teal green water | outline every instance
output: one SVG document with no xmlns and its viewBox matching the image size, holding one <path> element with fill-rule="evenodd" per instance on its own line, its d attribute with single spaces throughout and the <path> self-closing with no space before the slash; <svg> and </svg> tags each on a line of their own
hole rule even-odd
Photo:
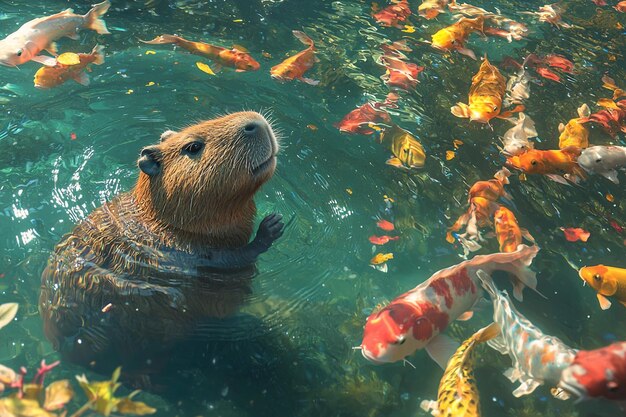
<svg viewBox="0 0 626 417">
<path fill-rule="evenodd" d="M 24 365 L 33 369 L 43 357 L 50 363 L 59 357 L 44 337 L 37 306 L 41 273 L 57 240 L 101 204 L 133 186 L 138 174 L 136 160 L 141 147 L 157 142 L 161 133 L 221 114 L 246 109 L 268 112 L 282 138 L 276 175 L 256 196 L 260 216 L 275 211 L 292 220 L 281 240 L 259 260 L 253 291 L 238 317 L 223 323 L 229 342 L 197 358 L 199 366 L 218 361 L 214 375 L 199 377 L 190 369 L 170 376 L 174 383 L 163 392 L 156 389 L 142 396 L 165 416 L 425 416 L 419 401 L 435 398 L 442 371 L 421 350 L 408 358 L 415 368 L 398 363 L 374 367 L 351 348 L 360 344 L 363 324 L 373 309 L 422 282 L 437 270 L 461 262 L 461 249 L 445 242 L 445 231 L 466 208 L 466 191 L 476 181 L 489 179 L 505 162 L 495 145 L 510 125 L 501 119 L 491 122 L 494 129 L 451 116 L 449 106 L 466 99 L 471 79 L 480 64 L 456 53 L 447 57 L 422 44 L 408 54 L 410 61 L 426 67 L 415 90 L 400 93 L 399 108 L 389 110 L 395 123 L 412 132 L 426 147 L 426 167 L 408 172 L 384 164 L 391 152 L 372 137 L 342 134 L 332 125 L 365 101 L 383 101 L 389 90 L 380 79 L 385 70 L 375 63 L 381 43 L 402 39 L 428 39 L 436 30 L 453 22 L 449 12 L 430 22 L 416 15 L 418 3 L 411 0 L 413 34 L 379 26 L 370 15 L 372 3 L 365 1 L 122 1 L 115 1 L 105 18 L 113 35 L 82 34 L 80 41 L 61 40 L 61 51 L 90 51 L 96 42 L 106 46 L 106 64 L 93 67 L 91 86 L 85 88 L 71 81 L 50 91 L 33 88 L 33 76 L 39 65 L 30 61 L 17 69 L 0 66 L 0 302 L 20 302 L 17 320 L 1 332 L 0 362 L 15 368 Z M 624 267 L 626 212 L 624 188 L 596 175 L 578 186 L 566 186 L 535 175 L 522 182 L 515 175 L 508 187 L 519 223 L 533 234 L 541 250 L 533 265 L 545 300 L 530 292 L 518 307 L 535 324 L 574 347 L 592 349 L 626 337 L 626 310 L 618 304 L 602 312 L 591 289 L 582 287 L 574 267 L 601 263 Z M 529 53 L 560 53 L 575 62 L 575 74 L 564 76 L 562 82 L 533 83 L 526 111 L 536 122 L 541 149 L 557 148 L 558 124 L 576 116 L 576 108 L 586 102 L 596 111 L 595 101 L 611 93 L 602 88 L 601 75 L 607 72 L 625 89 L 626 15 L 586 0 L 564 1 L 565 20 L 579 28 L 557 29 L 516 12 L 535 10 L 543 3 L 500 0 L 475 4 L 527 23 L 530 31 L 527 39 L 510 43 L 500 38 L 472 36 L 468 45 L 479 55 L 485 54 L 508 75 L 501 63 L 506 55 L 520 60 Z M 480 349 L 477 376 L 485 416 L 615 416 L 618 409 L 607 401 L 576 405 L 551 398 L 548 386 L 521 400 L 510 395 L 514 386 L 501 374 L 510 360 L 487 348 Z M 219 45 L 243 44 L 262 65 L 258 72 L 237 73 L 226 68 L 212 77 L 195 68 L 202 59 L 171 47 L 139 44 L 138 39 L 150 39 L 164 32 Z M 316 87 L 299 82 L 280 84 L 269 77 L 269 68 L 303 48 L 290 31 L 303 30 L 316 41 L 320 61 L 307 75 L 322 82 Z M 0 1 L 0 38 L 30 19 L 72 7 L 84 14 L 90 2 L 34 1 Z M 386 274 L 369 267 L 374 248 L 367 238 L 377 233 L 376 218 L 393 220 L 401 239 L 380 249 L 395 254 Z M 487 308 L 470 321 L 451 325 L 448 333 L 460 341 L 488 322 L 491 313 Z M 592 232 L 588 243 L 567 243 L 559 227 L 582 227 Z M 613 139 L 594 127 L 591 143 L 625 145 L 623 133 Z M 65 361 L 52 373 L 53 379 L 83 373 L 82 368 Z M 455 138 L 463 142 L 454 159 L 445 160 Z M 493 239 L 480 253 L 498 250 Z"/>
</svg>

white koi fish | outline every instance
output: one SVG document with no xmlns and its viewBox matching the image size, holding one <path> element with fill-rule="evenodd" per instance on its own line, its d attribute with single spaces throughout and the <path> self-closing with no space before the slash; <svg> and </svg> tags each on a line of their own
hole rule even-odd
<svg viewBox="0 0 626 417">
<path fill-rule="evenodd" d="M 38 54 L 45 49 L 52 54 L 57 55 L 56 40 L 65 37 L 78 39 L 77 31 L 81 29 L 91 29 L 100 34 L 109 34 L 105 22 L 99 17 L 107 12 L 110 6 L 110 0 L 95 5 L 86 15 L 78 15 L 73 13 L 72 9 L 68 9 L 62 12 L 49 16 L 34 19 L 24 24 L 15 32 L 0 41 L 0 65 L 15 67 L 32 60 L 48 66 L 53 66 L 57 63 L 54 58 Z"/>
<path fill-rule="evenodd" d="M 516 310 L 506 292 L 498 290 L 487 272 L 478 269 L 476 274 L 493 301 L 494 313 L 494 322 L 498 324 L 502 330 L 499 336 L 487 342 L 490 346 L 504 355 L 509 355 L 514 365 L 503 373 L 512 383 L 518 381 L 522 384 L 513 391 L 515 398 L 532 393 L 539 385 L 546 383 L 554 387 L 558 385 L 562 373 L 573 361 L 577 351 L 569 347 L 556 337 L 546 335 Z M 569 397 L 567 393 L 561 390 L 553 390 L 553 395 L 558 398 L 564 400 Z"/>
<path fill-rule="evenodd" d="M 582 151 L 577 162 L 584 170 L 591 174 L 598 174 L 604 176 L 615 184 L 619 184 L 618 174 L 617 169 L 626 169 L 626 147 L 614 146 L 592 146 Z"/>
<path fill-rule="evenodd" d="M 378 364 L 400 361 L 422 348 L 444 369 L 450 357 L 458 347 L 458 343 L 441 333 L 453 320 L 468 320 L 472 315 L 472 308 L 482 297 L 482 291 L 475 271 L 480 269 L 490 273 L 496 270 L 508 272 L 515 276 L 516 284 L 535 289 L 537 283 L 535 273 L 528 268 L 539 250 L 536 246 L 530 247 L 521 244 L 517 251 L 508 253 L 495 253 L 487 255 L 480 255 L 454 266 L 438 271 L 427 280 L 413 289 L 398 297 L 385 307 L 369 316 L 365 325 L 363 337 L 360 347 L 362 355 L 371 362 Z"/>
<path fill-rule="evenodd" d="M 507 131 L 501 139 L 503 146 L 501 149 L 502 153 L 512 156 L 521 154 L 534 147 L 533 142 L 529 141 L 529 138 L 536 137 L 538 134 L 535 128 L 534 121 L 528 116 L 521 112 L 520 112 L 517 120 L 512 118 L 508 120 L 515 125 Z"/>
</svg>

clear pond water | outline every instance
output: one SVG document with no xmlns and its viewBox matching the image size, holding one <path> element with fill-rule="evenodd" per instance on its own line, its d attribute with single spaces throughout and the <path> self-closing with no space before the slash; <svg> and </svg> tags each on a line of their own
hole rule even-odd
<svg viewBox="0 0 626 417">
<path fill-rule="evenodd" d="M 19 302 L 18 319 L 1 332 L 0 363 L 16 368 L 60 359 L 44 336 L 38 306 L 41 273 L 56 242 L 102 203 L 132 188 L 138 174 L 136 162 L 140 148 L 157 142 L 161 132 L 245 108 L 269 113 L 282 138 L 276 175 L 256 196 L 260 216 L 275 210 L 291 221 L 280 241 L 260 259 L 252 292 L 238 315 L 219 324 L 222 341 L 196 359 L 200 368 L 213 364 L 214 372 L 200 377 L 191 369 L 170 374 L 170 385 L 147 390 L 141 398 L 157 408 L 159 416 L 426 416 L 419 406 L 421 400 L 435 398 L 442 372 L 422 350 L 408 358 L 414 367 L 400 363 L 374 366 L 351 348 L 360 344 L 363 324 L 373 309 L 422 282 L 436 270 L 461 262 L 462 249 L 445 241 L 446 230 L 466 208 L 466 190 L 476 181 L 489 179 L 505 162 L 497 147 L 499 138 L 511 125 L 495 119 L 490 127 L 454 117 L 448 109 L 458 101 L 464 101 L 480 63 L 458 54 L 444 55 L 418 41 L 407 54 L 409 60 L 425 67 L 414 90 L 399 93 L 398 109 L 388 109 L 394 122 L 416 135 L 428 154 L 424 168 L 406 171 L 385 164 L 391 151 L 372 136 L 342 134 L 334 125 L 351 110 L 369 101 L 383 101 L 389 90 L 380 78 L 385 69 L 376 63 L 382 43 L 404 39 L 429 41 L 431 33 L 453 22 L 450 12 L 428 21 L 416 15 L 418 2 L 410 0 L 409 29 L 381 27 L 371 16 L 372 2 L 315 0 L 135 1 L 115 0 L 105 19 L 112 34 L 103 37 L 85 31 L 78 40 L 61 39 L 60 51 L 89 52 L 96 43 L 106 46 L 106 64 L 93 67 L 91 86 L 85 87 L 71 81 L 51 90 L 34 89 L 33 76 L 40 64 L 29 62 L 17 68 L 0 67 L 0 302 Z M 600 310 L 593 290 L 581 286 L 575 267 L 601 263 L 625 267 L 626 190 L 597 175 L 575 187 L 559 184 L 539 175 L 520 180 L 515 173 L 508 188 L 520 226 L 528 228 L 541 248 L 533 266 L 547 300 L 529 292 L 517 308 L 538 326 L 576 348 L 592 349 L 626 338 L 626 310 L 616 302 L 608 311 Z M 479 56 L 486 54 L 507 76 L 513 73 L 502 65 L 507 55 L 519 61 L 529 53 L 564 55 L 575 63 L 575 71 L 558 83 L 536 77 L 525 112 L 536 121 L 540 149 L 557 148 L 559 124 L 575 117 L 578 106 L 609 96 L 599 78 L 607 72 L 626 89 L 626 17 L 609 6 L 599 7 L 590 0 L 566 0 L 564 20 L 578 27 L 561 30 L 517 12 L 538 10 L 541 1 L 475 1 L 480 6 L 528 24 L 528 39 L 509 43 L 503 38 L 472 35 L 468 44 Z M 512 396 L 513 386 L 502 374 L 510 359 L 482 346 L 475 366 L 485 416 L 616 416 L 619 410 L 609 402 L 574 404 L 553 399 L 546 385 L 521 400 Z M 196 62 L 213 63 L 176 48 L 139 43 L 163 33 L 175 33 L 190 39 L 224 46 L 243 45 L 261 64 L 260 71 L 240 73 L 225 69 L 212 76 L 198 70 Z M 316 43 L 320 62 L 306 75 L 321 81 L 317 87 L 300 82 L 278 83 L 270 78 L 269 68 L 304 48 L 290 32 L 303 29 Z M 26 21 L 71 7 L 84 14 L 91 2 L 0 0 L 0 38 L 10 34 Z M 368 237 L 382 232 L 375 227 L 378 217 L 393 221 L 400 238 L 377 250 L 394 253 L 386 274 L 368 266 L 375 250 Z M 460 341 L 489 322 L 491 311 L 485 308 L 470 321 L 452 324 L 447 333 Z M 561 227 L 582 227 L 592 233 L 588 243 L 565 241 Z M 625 144 L 623 133 L 612 139 L 596 127 L 590 131 L 592 144 Z M 53 378 L 70 377 L 86 370 L 65 361 L 51 373 Z M 452 159 L 445 158 L 455 139 L 463 142 Z M 494 239 L 480 253 L 497 251 Z M 91 379 L 105 378 L 88 372 Z"/>
</svg>

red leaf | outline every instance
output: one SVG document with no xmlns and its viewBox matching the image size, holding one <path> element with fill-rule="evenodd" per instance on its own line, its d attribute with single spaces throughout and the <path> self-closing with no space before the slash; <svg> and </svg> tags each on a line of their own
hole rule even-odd
<svg viewBox="0 0 626 417">
<path fill-rule="evenodd" d="M 587 242 L 587 241 L 590 236 L 590 232 L 587 231 L 581 228 L 560 228 L 564 233 L 566 240 L 571 242 L 575 242 L 579 240 L 583 242 Z"/>
</svg>

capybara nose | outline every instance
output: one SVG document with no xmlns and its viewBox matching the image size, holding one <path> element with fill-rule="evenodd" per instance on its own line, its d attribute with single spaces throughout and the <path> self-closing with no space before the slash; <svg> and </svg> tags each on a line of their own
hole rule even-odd
<svg viewBox="0 0 626 417">
<path fill-rule="evenodd" d="M 252 136 L 258 133 L 258 132 L 261 128 L 261 122 L 255 121 L 247 123 L 244 127 L 244 133 L 248 136 Z"/>
</svg>

